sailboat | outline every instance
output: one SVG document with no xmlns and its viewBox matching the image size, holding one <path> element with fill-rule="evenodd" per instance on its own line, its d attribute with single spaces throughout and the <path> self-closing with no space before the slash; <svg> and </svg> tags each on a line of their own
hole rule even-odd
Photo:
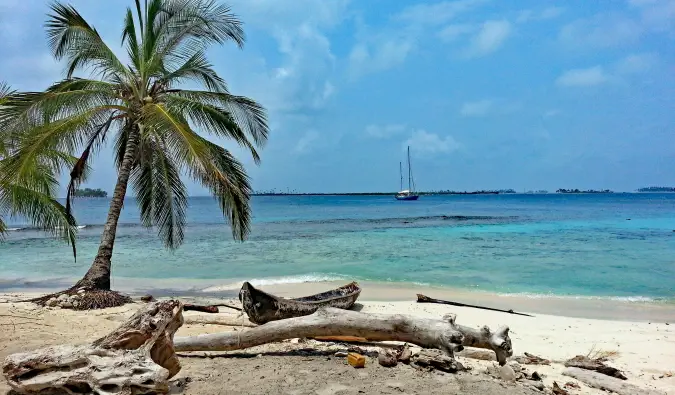
<svg viewBox="0 0 675 395">
<path fill-rule="evenodd" d="M 397 200 L 412 201 L 418 200 L 419 195 L 414 192 L 415 188 L 414 180 L 413 179 L 410 161 L 410 150 L 408 145 L 407 152 L 408 180 L 408 189 L 403 191 L 403 179 L 402 164 L 403 163 L 399 162 L 400 172 L 400 184 L 401 191 L 396 194 L 395 197 Z"/>
</svg>

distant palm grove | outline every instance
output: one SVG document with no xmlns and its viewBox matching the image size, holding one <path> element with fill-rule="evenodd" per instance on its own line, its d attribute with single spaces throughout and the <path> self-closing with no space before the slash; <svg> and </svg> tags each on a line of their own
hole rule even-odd
<svg viewBox="0 0 675 395">
<path fill-rule="evenodd" d="M 675 192 L 675 187 L 661 187 L 654 186 L 650 187 L 646 187 L 640 188 L 636 191 L 641 192 Z"/>
<path fill-rule="evenodd" d="M 74 196 L 77 197 L 97 197 L 104 198 L 108 196 L 108 194 L 106 191 L 99 189 L 83 188 L 85 189 L 78 189 L 74 192 Z"/>
</svg>

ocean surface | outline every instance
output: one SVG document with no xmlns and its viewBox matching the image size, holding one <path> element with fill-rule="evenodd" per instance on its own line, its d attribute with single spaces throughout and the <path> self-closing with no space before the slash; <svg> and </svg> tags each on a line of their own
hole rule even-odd
<svg viewBox="0 0 675 395">
<path fill-rule="evenodd" d="M 214 285 L 254 279 L 260 284 L 351 279 L 366 281 L 413 283 L 499 293 L 539 296 L 605 297 L 640 301 L 675 301 L 675 194 L 541 195 L 517 195 L 423 196 L 416 202 L 399 202 L 388 196 L 282 196 L 253 198 L 254 225 L 250 239 L 243 243 L 235 242 L 213 199 L 208 197 L 190 197 L 185 245 L 173 252 L 165 250 L 154 230 L 141 227 L 134 198 L 127 199 L 120 222 L 113 260 L 113 274 L 116 278 L 163 279 L 180 284 L 189 280 L 205 280 Z M 70 247 L 21 223 L 20 219 L 8 219 L 14 229 L 0 245 L 0 278 L 6 286 L 27 281 L 79 277 L 86 271 L 96 252 L 109 201 L 105 199 L 78 199 L 75 204 L 76 217 L 81 226 L 78 242 L 78 261 L 74 262 Z"/>
</svg>

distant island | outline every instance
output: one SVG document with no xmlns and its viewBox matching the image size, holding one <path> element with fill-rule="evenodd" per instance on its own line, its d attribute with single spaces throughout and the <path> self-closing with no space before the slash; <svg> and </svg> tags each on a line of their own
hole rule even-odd
<svg viewBox="0 0 675 395">
<path fill-rule="evenodd" d="M 99 189 L 83 188 L 85 189 L 77 189 L 74 194 L 75 197 L 91 197 L 104 198 L 108 196 L 108 194 L 106 191 Z"/>
<path fill-rule="evenodd" d="M 293 191 L 288 192 L 266 191 L 257 191 L 252 194 L 252 196 L 391 196 L 395 195 L 398 192 L 357 192 L 335 193 L 304 193 Z M 465 191 L 457 191 L 443 190 L 441 191 L 437 191 L 415 192 L 420 195 L 494 195 L 502 193 L 517 193 L 512 190 L 501 191 L 493 190 Z"/>
<path fill-rule="evenodd" d="M 675 187 L 661 187 L 653 186 L 651 187 L 645 187 L 637 189 L 638 192 L 675 192 Z"/>
<path fill-rule="evenodd" d="M 603 190 L 590 190 L 568 189 L 559 189 L 555 191 L 557 192 L 555 193 L 567 194 L 600 194 L 615 193 L 612 191 L 607 189 Z"/>
</svg>

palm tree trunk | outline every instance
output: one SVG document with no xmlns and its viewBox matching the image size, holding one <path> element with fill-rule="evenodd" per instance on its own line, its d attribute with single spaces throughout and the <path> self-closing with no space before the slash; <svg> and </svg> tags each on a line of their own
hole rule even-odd
<svg viewBox="0 0 675 395">
<path fill-rule="evenodd" d="M 135 149 L 130 137 L 118 174 L 118 177 L 112 198 L 106 222 L 103 231 L 97 255 L 88 271 L 85 275 L 73 288 L 79 288 L 84 287 L 105 290 L 110 290 L 111 260 L 118 222 L 123 206 L 131 170 L 133 166 Z"/>
</svg>

